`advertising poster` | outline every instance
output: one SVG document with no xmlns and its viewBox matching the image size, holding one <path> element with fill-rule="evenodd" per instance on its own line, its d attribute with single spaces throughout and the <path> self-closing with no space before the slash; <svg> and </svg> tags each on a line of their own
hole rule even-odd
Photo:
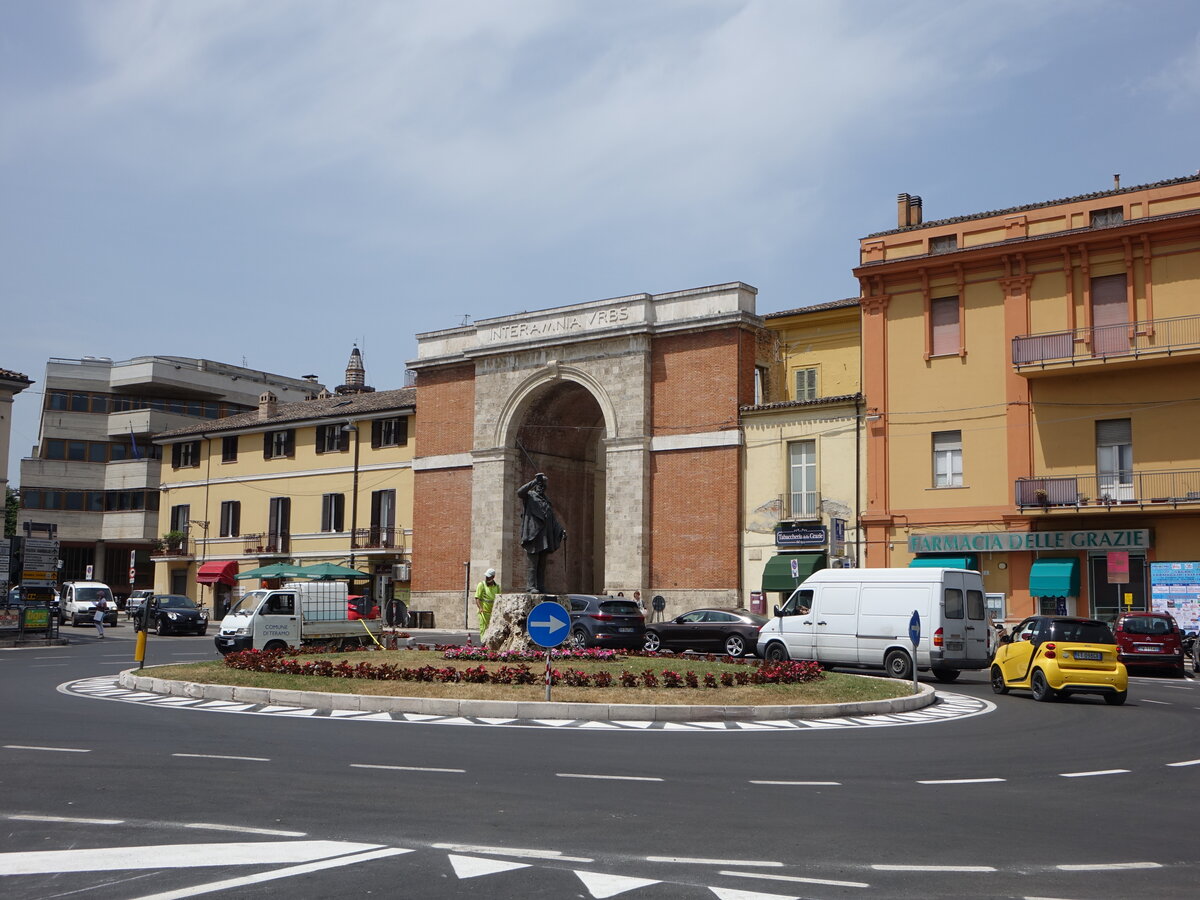
<svg viewBox="0 0 1200 900">
<path fill-rule="evenodd" d="M 1169 612 L 1184 631 L 1200 631 L 1200 562 L 1155 562 L 1150 564 L 1151 586 L 1152 611 Z"/>
</svg>

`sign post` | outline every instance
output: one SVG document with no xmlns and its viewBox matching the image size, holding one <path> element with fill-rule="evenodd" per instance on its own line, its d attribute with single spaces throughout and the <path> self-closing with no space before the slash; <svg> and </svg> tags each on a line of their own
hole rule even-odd
<svg viewBox="0 0 1200 900">
<path fill-rule="evenodd" d="M 921 622 L 918 610 L 914 610 L 910 619 L 909 628 L 909 637 L 913 647 L 912 656 L 913 692 L 915 695 L 919 690 L 917 671 L 917 656 L 916 652 L 920 641 L 921 633 Z"/>
<path fill-rule="evenodd" d="M 546 649 L 545 698 L 548 703 L 551 699 L 551 649 L 560 646 L 567 635 L 570 622 L 569 614 L 561 604 L 551 601 L 545 601 L 536 605 L 531 611 L 527 619 L 527 633 L 533 642 Z"/>
</svg>

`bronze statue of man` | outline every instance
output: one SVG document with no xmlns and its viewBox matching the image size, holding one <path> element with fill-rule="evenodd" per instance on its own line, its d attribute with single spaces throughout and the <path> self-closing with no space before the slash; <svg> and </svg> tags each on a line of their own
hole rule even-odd
<svg viewBox="0 0 1200 900">
<path fill-rule="evenodd" d="M 550 501 L 546 495 L 546 476 L 539 472 L 533 480 L 520 487 L 517 492 L 524 505 L 522 517 L 521 542 L 527 555 L 528 567 L 528 593 L 545 594 L 545 574 L 548 555 L 556 550 L 568 536 L 558 521 Z"/>
</svg>

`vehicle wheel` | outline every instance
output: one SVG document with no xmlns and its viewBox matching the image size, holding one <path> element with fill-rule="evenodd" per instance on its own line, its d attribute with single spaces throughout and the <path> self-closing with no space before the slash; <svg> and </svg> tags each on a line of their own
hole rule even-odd
<svg viewBox="0 0 1200 900">
<path fill-rule="evenodd" d="M 940 668 L 936 668 L 932 670 L 934 676 L 939 682 L 948 683 L 954 682 L 958 678 L 960 673 L 958 669 Z"/>
<path fill-rule="evenodd" d="M 1057 692 L 1050 687 L 1042 670 L 1038 669 L 1033 672 L 1031 679 L 1031 690 L 1034 701 L 1042 702 L 1053 701 L 1057 697 Z"/>
<path fill-rule="evenodd" d="M 911 657 L 906 653 L 899 650 L 894 650 L 885 657 L 885 670 L 888 677 L 899 679 L 911 679 L 913 675 Z"/>
<path fill-rule="evenodd" d="M 990 677 L 992 689 L 994 693 L 1001 695 L 1009 693 L 1009 688 L 1004 680 L 1001 668 L 996 665 L 992 665 L 990 672 Z"/>
<path fill-rule="evenodd" d="M 269 652 L 286 650 L 288 645 L 283 640 L 274 640 L 267 643 L 263 648 L 264 652 Z"/>
<path fill-rule="evenodd" d="M 588 637 L 586 631 L 581 628 L 577 627 L 570 633 L 570 644 L 573 649 L 586 649 L 588 645 Z"/>
<path fill-rule="evenodd" d="M 156 619 L 155 628 L 155 633 L 158 635 L 165 635 L 169 633 L 169 628 L 165 619 L 160 617 L 161 618 Z"/>
<path fill-rule="evenodd" d="M 646 630 L 644 638 L 643 650 L 647 652 L 658 652 L 661 648 L 661 639 L 658 633 L 651 630 Z"/>
<path fill-rule="evenodd" d="M 1127 691 L 1104 694 L 1104 701 L 1109 705 L 1117 706 L 1122 705 L 1126 702 L 1127 696 Z"/>
<path fill-rule="evenodd" d="M 729 657 L 739 658 L 746 654 L 746 647 L 745 640 L 741 635 L 731 634 L 725 638 L 724 645 L 725 652 Z"/>
<path fill-rule="evenodd" d="M 207 626 L 201 628 L 197 633 L 198 636 L 203 636 L 206 634 L 207 630 Z"/>
<path fill-rule="evenodd" d="M 766 654 L 766 659 L 773 662 L 779 662 L 788 661 L 789 655 L 786 648 L 782 643 L 774 642 L 767 647 Z"/>
</svg>

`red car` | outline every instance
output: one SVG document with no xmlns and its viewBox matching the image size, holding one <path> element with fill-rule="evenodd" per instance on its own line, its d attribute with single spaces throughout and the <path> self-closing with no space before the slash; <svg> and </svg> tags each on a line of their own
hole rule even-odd
<svg viewBox="0 0 1200 900">
<path fill-rule="evenodd" d="M 1153 668 L 1170 670 L 1176 677 L 1184 677 L 1184 655 L 1182 645 L 1182 633 L 1174 619 L 1169 613 L 1153 612 L 1132 612 L 1119 615 L 1114 629 L 1119 660 L 1131 670 Z"/>
</svg>

